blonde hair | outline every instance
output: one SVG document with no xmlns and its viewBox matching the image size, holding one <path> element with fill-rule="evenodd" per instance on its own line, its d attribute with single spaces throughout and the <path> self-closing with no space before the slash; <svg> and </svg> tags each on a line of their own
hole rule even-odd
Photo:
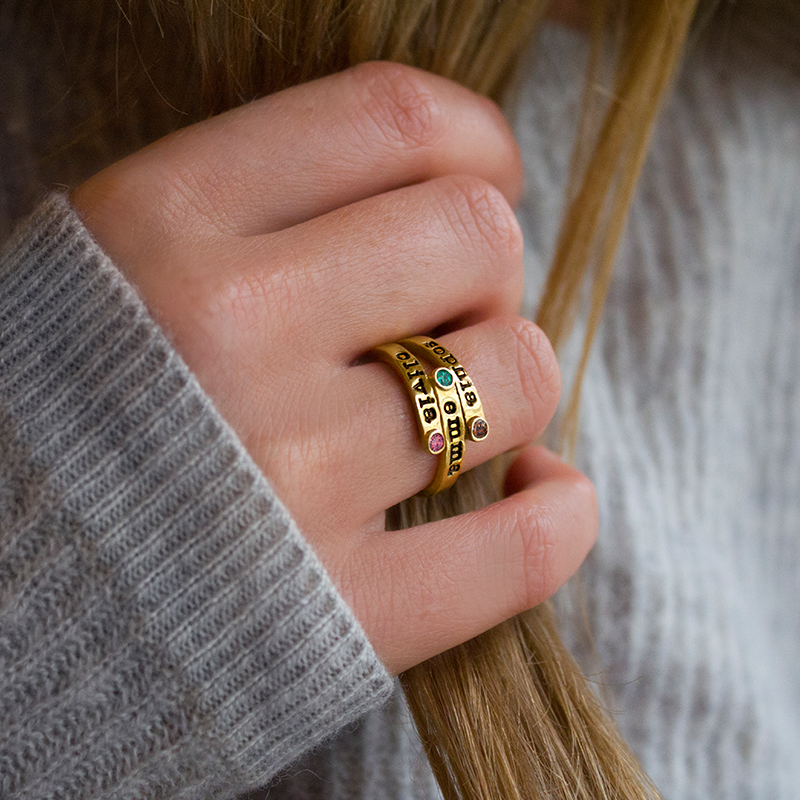
<svg viewBox="0 0 800 800">
<path fill-rule="evenodd" d="M 546 603 L 405 673 L 401 680 L 432 767 L 446 799 L 537 798 L 650 798 L 658 796 L 560 639 L 551 606 Z M 207 113 L 217 112 L 261 95 L 372 59 L 393 60 L 437 72 L 503 102 L 520 58 L 549 4 L 543 0 L 312 0 L 231 0 L 217 5 L 210 0 L 149 0 L 158 27 L 191 42 Z M 565 216 L 537 319 L 557 349 L 565 342 L 586 296 L 588 308 L 582 358 L 561 429 L 561 442 L 575 442 L 581 379 L 606 296 L 616 250 L 656 116 L 684 47 L 698 0 L 630 0 L 618 3 L 596 0 L 588 11 L 591 46 L 584 105 Z M 414 498 L 394 511 L 392 523 L 399 527 L 466 511 L 494 500 L 499 492 L 487 468 L 465 475 L 450 493 L 426 500 Z M 597 82 L 608 76 L 604 92 L 596 91 Z"/>
</svg>

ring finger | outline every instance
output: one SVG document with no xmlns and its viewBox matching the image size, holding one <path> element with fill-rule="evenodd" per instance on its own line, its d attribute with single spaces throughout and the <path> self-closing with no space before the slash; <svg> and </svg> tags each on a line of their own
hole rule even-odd
<svg viewBox="0 0 800 800">
<path fill-rule="evenodd" d="M 263 437 L 268 450 L 254 454 L 260 463 L 266 463 L 278 491 L 290 508 L 303 508 L 310 520 L 324 518 L 331 533 L 371 519 L 387 508 L 429 486 L 441 457 L 432 455 L 422 447 L 413 406 L 398 376 L 382 363 L 345 367 L 333 373 L 326 389 L 325 412 L 298 418 L 298 426 L 281 437 Z M 560 389 L 560 375 L 553 351 L 543 333 L 529 320 L 504 316 L 440 337 L 439 341 L 459 358 L 479 392 L 491 433 L 485 441 L 465 443 L 463 469 L 468 469 L 498 454 L 532 441 L 547 424 L 557 405 Z M 298 482 L 298 475 L 269 467 L 290 462 L 299 464 L 306 476 Z M 340 475 L 348 474 L 348 481 L 340 482 Z M 303 492 L 302 503 L 293 494 Z M 342 509 L 343 519 L 338 518 L 336 509 Z M 313 484 L 313 498 L 306 490 Z M 302 449 L 302 457 L 291 456 Z"/>
</svg>

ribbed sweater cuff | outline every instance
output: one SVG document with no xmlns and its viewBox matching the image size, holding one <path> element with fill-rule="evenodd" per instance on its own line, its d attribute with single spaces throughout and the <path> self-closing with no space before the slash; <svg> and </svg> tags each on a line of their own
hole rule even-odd
<svg viewBox="0 0 800 800">
<path fill-rule="evenodd" d="M 82 226 L 63 196 L 54 196 L 27 221 L 0 255 L 0 471 L 0 567 L 0 763 L 14 765 L 3 773 L 0 796 L 135 796 L 152 793 L 222 796 L 267 781 L 277 770 L 390 695 L 391 683 L 357 623 L 268 484 L 136 296 Z"/>
</svg>

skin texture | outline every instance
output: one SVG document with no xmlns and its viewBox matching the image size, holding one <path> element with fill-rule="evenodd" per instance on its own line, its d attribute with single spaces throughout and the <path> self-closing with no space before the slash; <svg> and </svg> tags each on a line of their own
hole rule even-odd
<svg viewBox="0 0 800 800">
<path fill-rule="evenodd" d="M 522 287 L 522 241 L 512 208 L 521 194 L 522 174 L 518 148 L 500 112 L 491 102 L 441 78 L 398 65 L 368 64 L 258 101 L 174 134 L 98 174 L 73 192 L 72 201 L 88 227 L 139 292 L 283 500 L 361 622 L 379 657 L 394 674 L 472 637 L 551 595 L 577 568 L 594 541 L 597 526 L 594 490 L 587 478 L 532 443 L 554 413 L 560 392 L 559 370 L 548 341 L 534 324 L 517 316 Z M 432 333 L 457 354 L 478 387 L 492 431 L 487 441 L 466 445 L 466 468 L 513 448 L 519 452 L 508 474 L 506 499 L 481 511 L 391 534 L 384 532 L 384 510 L 425 487 L 435 471 L 435 459 L 421 449 L 407 396 L 389 367 L 362 358 L 372 346 L 416 333 Z"/>
</svg>

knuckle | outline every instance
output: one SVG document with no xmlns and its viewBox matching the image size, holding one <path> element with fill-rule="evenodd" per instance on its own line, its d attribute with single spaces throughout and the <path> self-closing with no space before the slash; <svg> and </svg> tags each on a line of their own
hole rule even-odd
<svg viewBox="0 0 800 800">
<path fill-rule="evenodd" d="M 305 285 L 287 268 L 286 270 L 238 270 L 221 282 L 216 290 L 216 302 L 223 318 L 227 320 L 231 328 L 238 329 L 247 328 L 263 320 L 264 309 L 269 307 L 272 319 L 285 326 L 295 321 L 298 310 L 303 307 Z"/>
<path fill-rule="evenodd" d="M 524 395 L 527 399 L 529 406 L 527 418 L 533 421 L 536 433 L 541 430 L 555 411 L 561 392 L 561 374 L 555 354 L 549 341 L 541 329 L 532 322 L 523 318 L 516 318 L 510 324 L 511 332 L 515 340 L 517 365 Z"/>
<path fill-rule="evenodd" d="M 110 235 L 119 234 L 120 220 L 140 226 L 143 209 L 150 209 L 150 198 L 141 183 L 133 180 L 130 172 L 118 165 L 113 165 L 88 179 L 73 192 L 70 198 L 73 205 L 92 231 L 112 257 L 119 258 L 120 254 L 115 250 L 113 241 L 108 241 Z M 162 232 L 157 230 L 151 236 L 152 240 Z"/>
<path fill-rule="evenodd" d="M 407 663 L 407 649 L 398 643 L 399 621 L 408 619 L 408 586 L 418 583 L 403 564 L 383 558 L 376 552 L 364 552 L 365 548 L 356 546 L 341 555 L 331 555 L 324 565 L 331 574 L 339 592 L 360 623 L 378 657 L 390 672 L 397 675 Z"/>
<path fill-rule="evenodd" d="M 158 209 L 158 216 L 165 228 L 177 231 L 184 230 L 190 225 L 193 217 L 199 213 L 204 216 L 204 211 L 192 179 L 188 174 L 177 171 L 166 171 L 156 187 L 157 194 L 154 204 L 154 208 Z"/>
<path fill-rule="evenodd" d="M 195 164 L 190 168 L 182 168 L 177 165 L 164 171 L 159 189 L 161 216 L 170 226 L 172 230 L 191 231 L 197 228 L 198 224 L 208 225 L 222 233 L 234 234 L 237 232 L 231 222 L 228 208 L 230 204 L 225 198 L 236 197 L 239 193 L 236 186 L 232 186 L 232 177 L 212 164 Z"/>
<path fill-rule="evenodd" d="M 370 62 L 358 66 L 351 71 L 358 100 L 358 109 L 353 120 L 356 127 L 363 130 L 364 136 L 373 137 L 376 130 L 387 144 L 410 149 L 424 148 L 435 144 L 441 136 L 442 129 L 441 122 L 442 117 L 437 100 L 424 73 L 400 64 L 384 62 Z"/>
<path fill-rule="evenodd" d="M 72 193 L 72 201 L 80 211 L 100 225 L 119 231 L 123 228 L 138 239 L 146 243 L 151 252 L 198 235 L 210 225 L 226 233 L 226 196 L 237 196 L 236 187 L 231 186 L 233 179 L 216 165 L 194 161 L 190 167 L 174 159 L 145 158 L 142 153 L 137 153 L 107 168 L 88 180 Z M 125 226 L 120 225 L 120 220 L 125 220 Z"/>
<path fill-rule="evenodd" d="M 93 176 L 75 190 L 70 198 L 72 204 L 96 239 L 120 269 L 137 282 L 142 282 L 149 267 L 149 277 L 156 277 L 157 267 L 169 261 L 173 272 L 181 266 L 181 255 L 176 248 L 176 230 L 186 231 L 186 217 L 161 182 L 149 180 L 151 174 L 132 168 L 123 160 Z"/>
<path fill-rule="evenodd" d="M 466 175 L 448 177 L 437 181 L 441 188 L 441 204 L 446 224 L 471 248 L 478 248 L 488 252 L 492 266 L 521 263 L 522 235 L 516 216 L 500 190 L 481 178 Z"/>
</svg>

